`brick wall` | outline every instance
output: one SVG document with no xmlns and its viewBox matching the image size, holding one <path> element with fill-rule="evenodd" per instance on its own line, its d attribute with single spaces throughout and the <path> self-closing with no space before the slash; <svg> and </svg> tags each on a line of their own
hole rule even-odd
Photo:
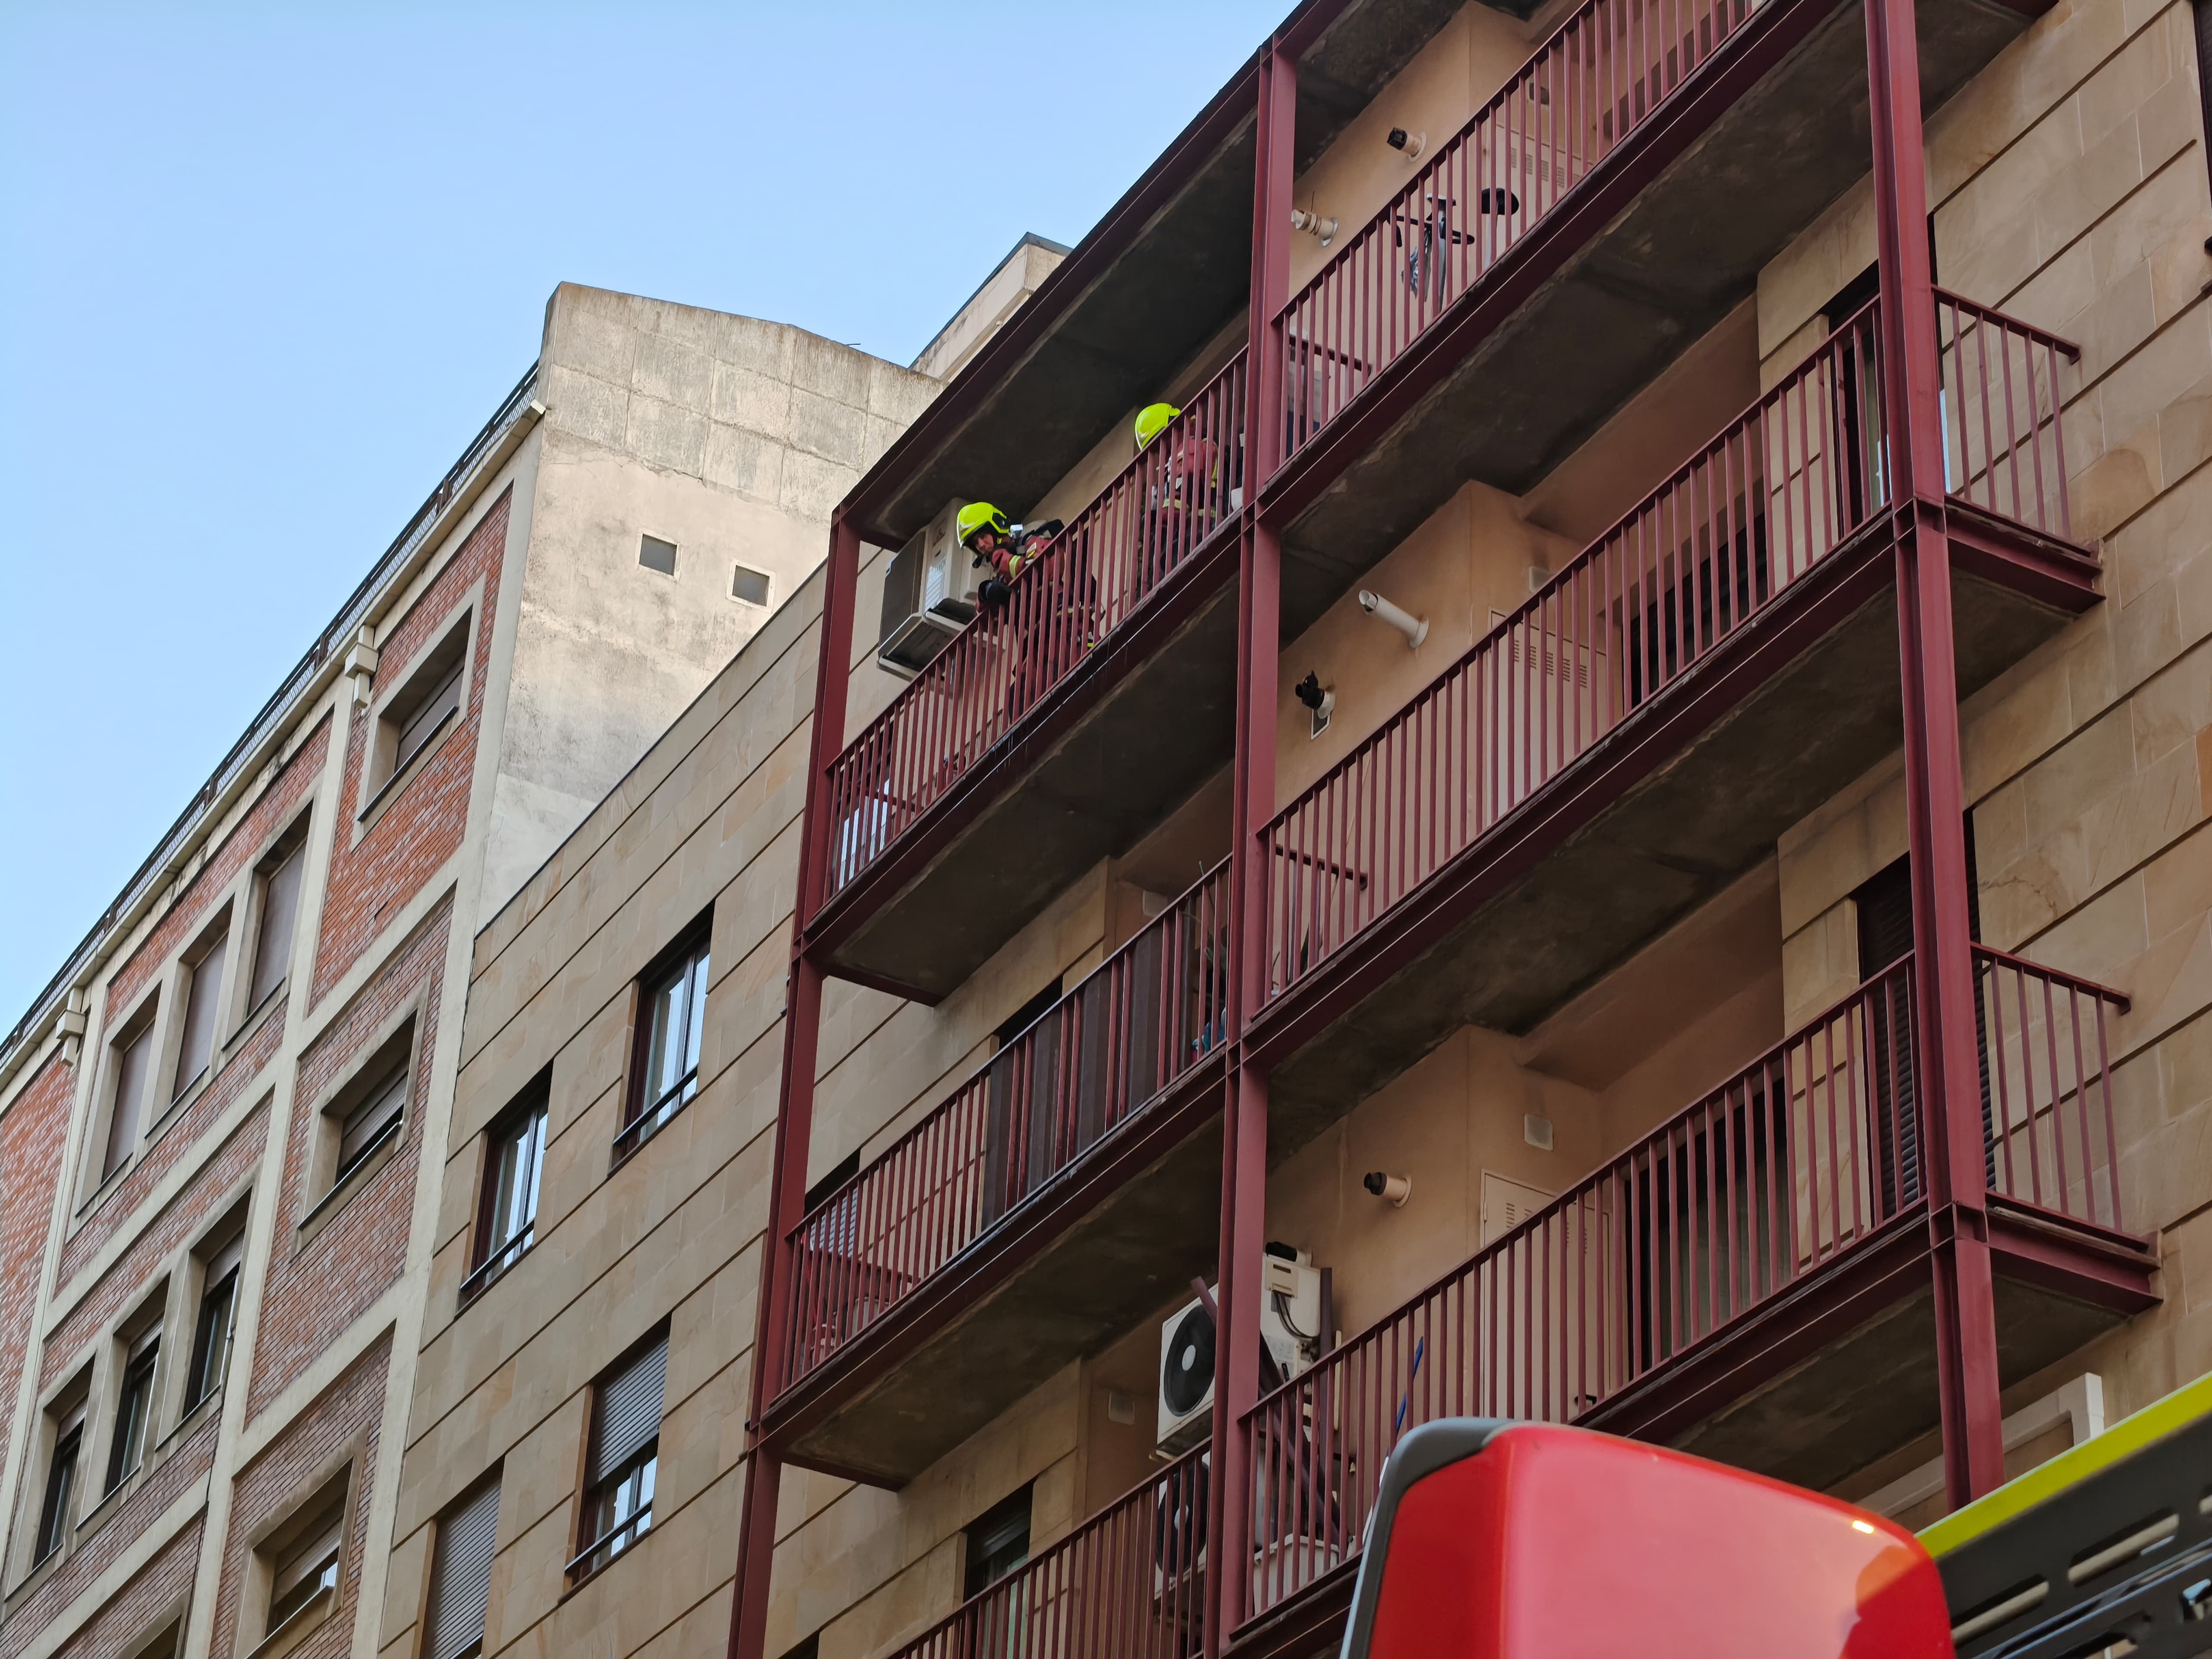
<svg viewBox="0 0 2212 1659">
<path fill-rule="evenodd" d="M 183 1528 L 118 1595 L 103 1606 L 58 1651 L 62 1659 L 114 1659 L 117 1655 L 128 1651 L 153 1632 L 155 1620 L 176 1607 L 192 1585 L 202 1528 L 197 1520 Z"/>
<path fill-rule="evenodd" d="M 219 1201 L 251 1172 L 266 1145 L 267 1112 L 264 1108 L 249 1115 L 190 1186 L 173 1199 L 71 1310 L 46 1340 L 40 1391 L 55 1385 L 82 1357 L 86 1344 L 125 1311 L 128 1300 L 143 1291 L 150 1275 L 213 1219 Z"/>
<path fill-rule="evenodd" d="M 404 1263 L 423 1118 L 437 1030 L 437 1006 L 453 910 L 451 897 L 441 904 L 301 1057 L 295 1083 L 279 1211 L 257 1341 L 249 1412 L 257 1414 L 400 1274 Z M 319 1125 L 314 1121 L 319 1103 L 348 1079 L 392 1017 L 420 994 L 422 1010 L 414 1042 L 415 1065 L 400 1140 L 389 1162 L 352 1194 L 302 1247 L 298 1227 L 319 1195 L 306 1190 Z"/>
<path fill-rule="evenodd" d="M 191 943 L 244 866 L 264 849 L 269 841 L 290 821 L 320 776 L 329 747 L 330 721 L 326 715 L 238 825 L 234 827 L 161 921 L 110 980 L 106 1006 L 112 1017 L 126 1013 L 147 985 L 161 972 L 176 952 Z"/>
<path fill-rule="evenodd" d="M 64 1243 L 58 1285 L 65 1291 L 114 1233 L 126 1225 L 167 1171 L 191 1151 L 203 1133 L 250 1090 L 267 1085 L 264 1074 L 283 1043 L 288 1012 L 280 997 L 246 1042 L 223 1061 L 220 1071 L 158 1139 L 150 1143 L 99 1208 Z M 204 1188 L 208 1182 L 203 1177 L 195 1186 Z"/>
<path fill-rule="evenodd" d="M 489 646 L 512 492 L 511 485 L 440 574 L 380 646 L 380 671 L 401 672 L 449 620 L 451 610 L 481 577 L 484 595 L 473 619 L 475 661 L 461 719 L 395 799 L 389 800 L 358 844 L 353 840 L 362 775 L 375 723 L 364 709 L 351 719 L 339 823 L 328 870 L 312 996 L 318 1004 L 379 932 L 459 848 L 464 836 L 489 654 Z"/>
<path fill-rule="evenodd" d="M 247 1542 L 269 1519 L 284 1510 L 328 1461 L 352 1445 L 362 1449 L 356 1468 L 350 1527 L 340 1574 L 337 1606 L 331 1615 L 292 1652 L 300 1659 L 317 1659 L 346 1654 L 359 1595 L 359 1581 L 391 1352 L 388 1334 L 292 1422 L 236 1479 L 215 1611 L 211 1653 L 234 1652 L 246 1578 Z"/>
<path fill-rule="evenodd" d="M 51 1218 L 52 1202 L 76 1074 L 55 1055 L 49 1058 L 0 1120 L 0 1468 L 5 1468 L 14 1404 L 27 1348 L 28 1332 Z"/>
<path fill-rule="evenodd" d="M 204 1416 L 182 1441 L 158 1449 L 151 1467 L 131 1486 L 112 1512 L 96 1511 L 83 1517 L 92 1529 L 81 1523 L 73 1549 L 12 1613 L 0 1633 L 0 1656 L 19 1655 L 76 1601 L 122 1553 L 211 1468 L 220 1426 L 217 1414 Z"/>
</svg>

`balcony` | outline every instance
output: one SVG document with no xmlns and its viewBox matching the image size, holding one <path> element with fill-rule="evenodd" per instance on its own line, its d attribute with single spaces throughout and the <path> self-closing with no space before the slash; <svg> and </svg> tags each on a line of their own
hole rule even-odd
<svg viewBox="0 0 2212 1659">
<path fill-rule="evenodd" d="M 1283 355 L 1291 458 L 1262 487 L 1263 505 L 1285 522 L 1285 637 L 1294 636 L 1470 477 L 1522 495 L 1754 289 L 1759 270 L 1867 169 L 1868 93 L 1863 9 L 1829 0 L 1584 0 L 1503 87 L 1273 319 L 1271 348 Z M 1917 9 L 1923 103 L 1936 108 L 2046 8 L 2028 0 L 2013 10 L 1971 0 L 1929 0 Z"/>
<path fill-rule="evenodd" d="M 1922 1120 L 1913 1063 L 1913 960 L 1907 957 L 1259 1404 L 1242 1422 L 1252 1448 L 1255 1561 L 1279 1564 L 1256 1576 L 1244 1650 L 1283 1650 L 1340 1615 L 1384 1456 L 1406 1426 L 1467 1413 L 1577 1424 L 1646 1437 L 1814 1487 L 1826 1487 L 1936 1425 L 1936 1382 L 1921 1148 L 1938 1127 Z M 2128 1008 L 2119 993 L 1991 951 L 1976 949 L 1984 1134 L 2002 1382 L 2028 1376 L 2152 1302 L 2153 1249 L 2124 1230 L 2112 1104 L 2107 1016 Z"/>
<path fill-rule="evenodd" d="M 1912 960 L 1907 957 L 1601 1166 L 1462 1265 L 1257 1403 L 1237 1427 L 1250 1445 L 1250 1489 L 1228 1496 L 1249 1518 L 1249 1615 L 1231 1646 L 1243 1654 L 1316 1652 L 1334 1646 L 1384 1458 L 1404 1430 L 1438 1417 L 1470 1413 L 1582 1424 L 1640 1435 L 1820 1486 L 1932 1426 L 1936 1413 L 1920 1148 L 1926 1135 L 1913 1078 Z M 1984 1147 L 1998 1266 L 2000 1342 L 2007 1380 L 2033 1372 L 2149 1301 L 2150 1249 L 2124 1231 L 2115 1164 L 2106 1017 L 2128 1006 L 2118 993 L 1985 949 L 1976 953 L 1984 1072 Z M 1207 1448 L 1177 1459 L 901 1650 L 892 1659 L 963 1659 L 1015 1653 L 1040 1659 L 1191 1659 L 1199 1650 L 1207 1566 Z M 1688 1377 L 1725 1378 L 1739 1408 L 1680 1429 L 1637 1409 Z M 2081 1270 L 2062 1285 L 2052 1262 L 2070 1249 Z M 1808 1389 L 1827 1402 L 1819 1413 L 1793 1408 Z"/>
<path fill-rule="evenodd" d="M 1193 1132 L 1218 1110 L 1227 1004 L 1228 872 L 1216 866 L 880 1156 L 811 1210 L 788 1237 L 786 1365 L 765 1419 L 787 1461 L 884 1486 L 901 1486 L 1079 1355 L 1095 1351 L 1212 1266 L 1217 1247 L 1219 1182 L 1218 1137 Z"/>
<path fill-rule="evenodd" d="M 1877 302 L 1865 308 L 1276 818 L 1267 830 L 1269 985 L 1251 1040 L 1273 1072 L 1271 1155 L 1284 1158 L 1465 1024 L 1520 1033 L 1768 853 L 1781 834 L 1900 742 L 1899 672 Z M 1953 295 L 1936 302 L 1960 695 L 1970 694 L 2096 601 L 2094 559 L 2069 543 L 2058 404 L 2065 343 Z"/>
<path fill-rule="evenodd" d="M 958 984 L 1088 866 L 1128 847 L 1217 772 L 1231 753 L 1237 646 L 1233 577 L 1245 474 L 1246 364 L 1241 352 L 1068 527 L 1045 561 L 1018 578 L 1004 609 L 978 615 L 840 755 L 828 779 L 833 840 L 826 898 L 808 931 L 838 973 L 932 1003 Z"/>
</svg>

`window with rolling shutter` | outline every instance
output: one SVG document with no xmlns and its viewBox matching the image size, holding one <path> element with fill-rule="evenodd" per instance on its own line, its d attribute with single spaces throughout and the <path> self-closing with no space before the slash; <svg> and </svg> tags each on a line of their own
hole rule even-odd
<svg viewBox="0 0 2212 1659">
<path fill-rule="evenodd" d="M 469 1494 L 439 1522 L 422 1649 L 423 1659 L 474 1659 L 482 1652 L 500 1492 L 496 1475 Z"/>
<path fill-rule="evenodd" d="M 595 1390 L 586 1465 L 586 1501 L 584 1506 L 583 1547 L 568 1568 L 574 1577 L 589 1576 L 641 1539 L 650 1528 L 666 1363 L 666 1334 L 665 1329 L 635 1351 L 603 1380 Z"/>
</svg>

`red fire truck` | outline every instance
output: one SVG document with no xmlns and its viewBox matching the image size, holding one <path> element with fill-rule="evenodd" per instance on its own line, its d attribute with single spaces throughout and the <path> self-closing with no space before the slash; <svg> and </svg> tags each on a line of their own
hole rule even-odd
<svg viewBox="0 0 2212 1659">
<path fill-rule="evenodd" d="M 1923 1537 L 1836 1500 L 1656 1447 L 1554 1425 L 1465 1419 L 1430 1423 L 1408 1433 L 1392 1453 L 1372 1517 L 1340 1659 L 2174 1659 L 2212 1651 L 2212 1378 L 2205 1378 L 1945 1519 Z"/>
</svg>

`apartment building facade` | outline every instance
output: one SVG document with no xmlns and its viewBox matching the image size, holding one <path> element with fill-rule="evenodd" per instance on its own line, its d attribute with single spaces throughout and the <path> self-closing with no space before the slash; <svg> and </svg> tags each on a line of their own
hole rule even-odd
<svg viewBox="0 0 2212 1659">
<path fill-rule="evenodd" d="M 2209 1212 L 2205 788 L 2211 197 L 2196 16 L 2157 0 L 1559 1 L 1535 9 L 1318 0 L 1300 7 L 836 507 L 826 564 L 477 938 L 398 1509 L 382 1651 L 443 1653 L 441 1585 L 484 1551 L 484 1650 L 836 1656 L 1315 1654 L 1336 1639 L 1379 1466 L 1407 1424 L 1462 1412 L 1571 1422 L 1670 1443 L 1925 1521 L 2212 1367 L 2200 1287 Z M 913 659 L 894 647 L 950 506 L 977 499 L 1068 527 L 1010 599 Z M 518 1212 L 508 1149 L 528 1140 L 543 1175 Z M 1139 452 L 1130 417 L 1158 400 L 1181 413 Z"/>
<path fill-rule="evenodd" d="M 548 302 L 541 354 L 0 1049 L 0 1651 L 121 1656 L 352 1653 L 375 1646 L 437 1190 L 475 931 L 819 563 L 829 509 L 936 389 L 926 377 L 784 325 L 566 284 Z"/>
</svg>

